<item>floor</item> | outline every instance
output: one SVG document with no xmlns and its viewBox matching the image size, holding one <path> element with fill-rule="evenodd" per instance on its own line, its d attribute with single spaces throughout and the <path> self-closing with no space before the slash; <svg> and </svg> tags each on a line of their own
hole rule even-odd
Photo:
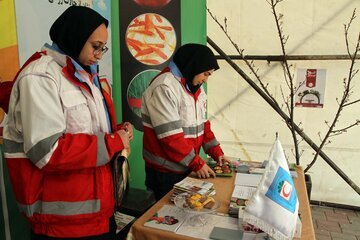
<svg viewBox="0 0 360 240">
<path fill-rule="evenodd" d="M 360 240 L 360 211 L 349 210 L 345 209 L 329 207 L 311 205 L 311 209 L 314 227 L 315 232 L 317 240 Z"/>
</svg>

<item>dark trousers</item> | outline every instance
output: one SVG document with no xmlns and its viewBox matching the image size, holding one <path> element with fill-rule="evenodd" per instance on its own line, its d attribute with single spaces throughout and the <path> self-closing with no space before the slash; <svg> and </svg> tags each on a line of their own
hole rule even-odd
<svg viewBox="0 0 360 240">
<path fill-rule="evenodd" d="M 117 226 L 116 225 L 115 218 L 113 217 L 111 217 L 109 223 L 109 232 L 101 235 L 95 236 L 84 237 L 78 238 L 61 238 L 51 237 L 43 235 L 39 235 L 32 232 L 31 233 L 31 240 L 115 240 L 116 238 L 116 230 Z"/>
<path fill-rule="evenodd" d="M 146 174 L 145 184 L 148 189 L 153 191 L 156 199 L 158 201 L 172 189 L 174 184 L 184 179 L 191 171 L 190 169 L 187 173 L 179 174 L 167 172 L 160 172 L 146 166 L 145 168 Z"/>
</svg>

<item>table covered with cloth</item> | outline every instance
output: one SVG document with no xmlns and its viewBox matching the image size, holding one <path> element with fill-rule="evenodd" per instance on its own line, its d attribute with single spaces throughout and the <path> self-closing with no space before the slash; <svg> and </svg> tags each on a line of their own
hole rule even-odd
<svg viewBox="0 0 360 240">
<path fill-rule="evenodd" d="M 154 240 L 173 239 L 175 240 L 195 239 L 191 237 L 182 235 L 171 232 L 149 227 L 145 227 L 144 223 L 150 218 L 165 204 L 173 204 L 170 200 L 173 190 L 172 190 L 155 204 L 132 225 L 128 236 L 128 240 L 132 239 L 139 240 Z M 301 239 L 306 240 L 315 239 L 315 235 L 309 202 L 305 183 L 305 179 L 303 169 L 300 167 L 296 167 L 297 178 L 293 178 L 299 201 L 299 212 L 301 217 L 302 229 Z M 235 174 L 231 177 L 224 177 L 210 178 L 205 180 L 213 183 L 216 191 L 216 198 L 221 204 L 218 212 L 227 214 L 229 206 L 232 192 L 234 188 Z M 196 175 L 189 175 L 194 177 Z"/>
</svg>

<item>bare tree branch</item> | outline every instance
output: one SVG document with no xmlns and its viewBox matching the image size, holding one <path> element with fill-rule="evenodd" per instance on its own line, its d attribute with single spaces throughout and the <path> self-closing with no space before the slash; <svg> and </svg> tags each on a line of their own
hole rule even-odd
<svg viewBox="0 0 360 240">
<path fill-rule="evenodd" d="M 224 26 L 219 22 L 214 14 L 207 8 L 208 13 L 215 22 L 219 26 L 240 56 L 250 70 L 252 74 L 254 74 L 255 77 L 258 81 L 260 85 L 264 91 L 272 100 L 277 106 L 278 104 L 277 102 L 272 95 L 268 90 L 268 85 L 263 83 L 262 79 L 260 77 L 257 72 L 255 65 L 253 61 L 254 60 L 250 61 L 243 55 L 243 51 L 245 50 L 239 48 L 237 44 L 236 44 L 228 33 L 227 30 L 227 26 L 228 25 Z M 224 20 L 225 24 L 227 21 L 228 20 Z"/>
<path fill-rule="evenodd" d="M 352 85 L 352 81 L 359 70 L 354 70 L 355 62 L 357 56 L 359 51 L 360 41 L 360 32 L 358 37 L 356 46 L 352 54 L 349 44 L 349 35 L 348 37 L 349 30 L 356 16 L 356 10 L 355 8 L 349 21 L 348 24 L 344 24 L 345 42 L 347 51 L 349 56 L 351 60 L 350 65 L 348 77 L 343 80 L 344 86 L 344 91 L 341 100 L 336 99 L 338 102 L 339 106 L 336 113 L 332 123 L 328 125 L 328 130 L 325 136 L 320 145 L 319 149 L 322 149 L 326 142 L 328 138 L 339 135 L 346 132 L 347 130 L 351 128 L 359 125 L 359 119 L 355 123 L 341 129 L 337 130 L 334 129 L 344 107 L 349 106 L 349 100 L 351 93 Z M 313 159 L 304 171 L 305 173 L 313 166 L 316 161 L 320 151 L 317 151 Z M 351 105 L 360 101 L 358 100 L 350 102 Z"/>
<path fill-rule="evenodd" d="M 360 99 L 353 101 L 343 105 L 343 107 L 346 107 L 353 104 L 360 102 Z"/>
<path fill-rule="evenodd" d="M 286 103 L 288 107 L 289 117 L 291 120 L 291 122 L 287 123 L 288 128 L 290 129 L 294 144 L 295 150 L 295 154 L 296 164 L 299 165 L 300 163 L 300 159 L 299 148 L 298 144 L 297 135 L 294 125 L 295 114 L 294 107 L 295 107 L 294 100 L 295 96 L 294 89 L 294 82 L 293 75 L 290 69 L 290 65 L 286 58 L 287 53 L 285 47 L 286 44 L 290 36 L 285 36 L 283 32 L 282 22 L 284 15 L 277 12 L 276 7 L 281 0 L 268 0 L 269 5 L 270 4 L 273 16 L 274 16 L 275 22 L 277 29 L 281 47 L 282 53 L 284 57 L 284 61 L 282 63 L 284 70 L 284 75 L 285 81 L 289 89 L 289 97 L 290 103 Z"/>
<path fill-rule="evenodd" d="M 356 120 L 355 123 L 352 124 L 348 126 L 341 129 L 333 130 L 333 133 L 340 133 L 347 132 L 347 130 L 353 127 L 360 125 L 360 120 Z"/>
<path fill-rule="evenodd" d="M 303 151 L 299 152 L 299 145 L 301 141 L 306 141 L 315 151 L 313 160 L 303 172 L 307 172 L 313 165 L 320 156 L 360 195 L 360 189 L 351 180 L 346 174 L 342 172 L 322 150 L 324 146 L 331 143 L 329 138 L 339 135 L 360 124 L 358 119 L 355 123 L 336 130 L 335 127 L 338 122 L 344 107 L 360 102 L 360 99 L 350 101 L 352 93 L 352 82 L 359 70 L 354 69 L 356 59 L 360 50 L 360 32 L 358 37 L 355 49 L 351 53 L 349 42 L 349 30 L 356 16 L 355 8 L 348 24 L 344 25 L 345 37 L 345 42 L 348 55 L 351 61 L 349 70 L 348 77 L 343 79 L 343 92 L 341 98 L 335 97 L 338 105 L 334 118 L 331 122 L 325 120 L 328 130 L 323 138 L 319 131 L 318 135 L 321 143 L 319 147 L 298 127 L 294 121 L 295 110 L 294 101 L 295 95 L 303 83 L 296 87 L 294 83 L 294 75 L 292 72 L 292 65 L 288 63 L 285 46 L 290 37 L 284 34 L 283 27 L 284 15 L 277 12 L 276 6 L 284 0 L 266 0 L 271 7 L 272 13 L 274 17 L 283 57 L 282 62 L 284 80 L 290 92 L 287 96 L 280 86 L 281 95 L 284 102 L 281 106 L 285 105 L 288 115 L 283 112 L 279 106 L 279 104 L 268 90 L 268 84 L 264 84 L 258 74 L 258 70 L 254 65 L 253 61 L 249 62 L 243 55 L 243 50 L 240 51 L 238 47 L 231 38 L 227 31 L 227 20 L 225 17 L 225 27 L 221 25 L 214 15 L 207 9 L 210 15 L 220 27 L 238 52 L 240 56 L 245 62 L 258 81 L 263 91 L 243 73 L 234 62 L 231 61 L 227 55 L 208 38 L 208 42 L 222 55 L 225 59 L 267 102 L 284 120 L 292 135 L 295 149 L 291 149 L 295 157 L 297 166 L 299 165 L 301 156 Z M 298 135 L 301 136 L 300 140 L 297 139 Z"/>
</svg>

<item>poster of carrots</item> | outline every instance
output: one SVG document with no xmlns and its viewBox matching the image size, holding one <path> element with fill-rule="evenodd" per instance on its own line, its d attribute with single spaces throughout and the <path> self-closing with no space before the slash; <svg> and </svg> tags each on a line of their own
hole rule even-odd
<svg viewBox="0 0 360 240">
<path fill-rule="evenodd" d="M 1 18 L 0 25 L 0 56 L 2 56 L 0 59 L 0 82 L 11 81 L 14 77 L 19 68 L 18 49 L 16 33 L 15 15 L 14 6 L 14 0 L 0 0 L 0 14 Z M 2 132 L 5 115 L 4 109 L 0 108 L 0 137 L 2 136 Z"/>
<path fill-rule="evenodd" d="M 168 60 L 171 56 L 175 49 L 176 45 L 176 37 L 174 29 L 170 22 L 162 16 L 157 14 L 151 13 L 145 13 L 135 18 L 128 27 L 126 34 L 126 43 L 129 50 L 136 60 L 148 65 L 158 65 Z"/>
<path fill-rule="evenodd" d="M 153 0 L 149 1 L 135 0 L 124 0 L 119 2 L 120 32 L 120 45 L 121 79 L 123 119 L 132 122 L 134 126 L 137 130 L 142 130 L 141 113 L 141 99 L 142 95 L 152 78 L 156 76 L 169 62 L 175 50 L 179 47 L 181 38 L 180 19 L 180 0 Z"/>
</svg>

